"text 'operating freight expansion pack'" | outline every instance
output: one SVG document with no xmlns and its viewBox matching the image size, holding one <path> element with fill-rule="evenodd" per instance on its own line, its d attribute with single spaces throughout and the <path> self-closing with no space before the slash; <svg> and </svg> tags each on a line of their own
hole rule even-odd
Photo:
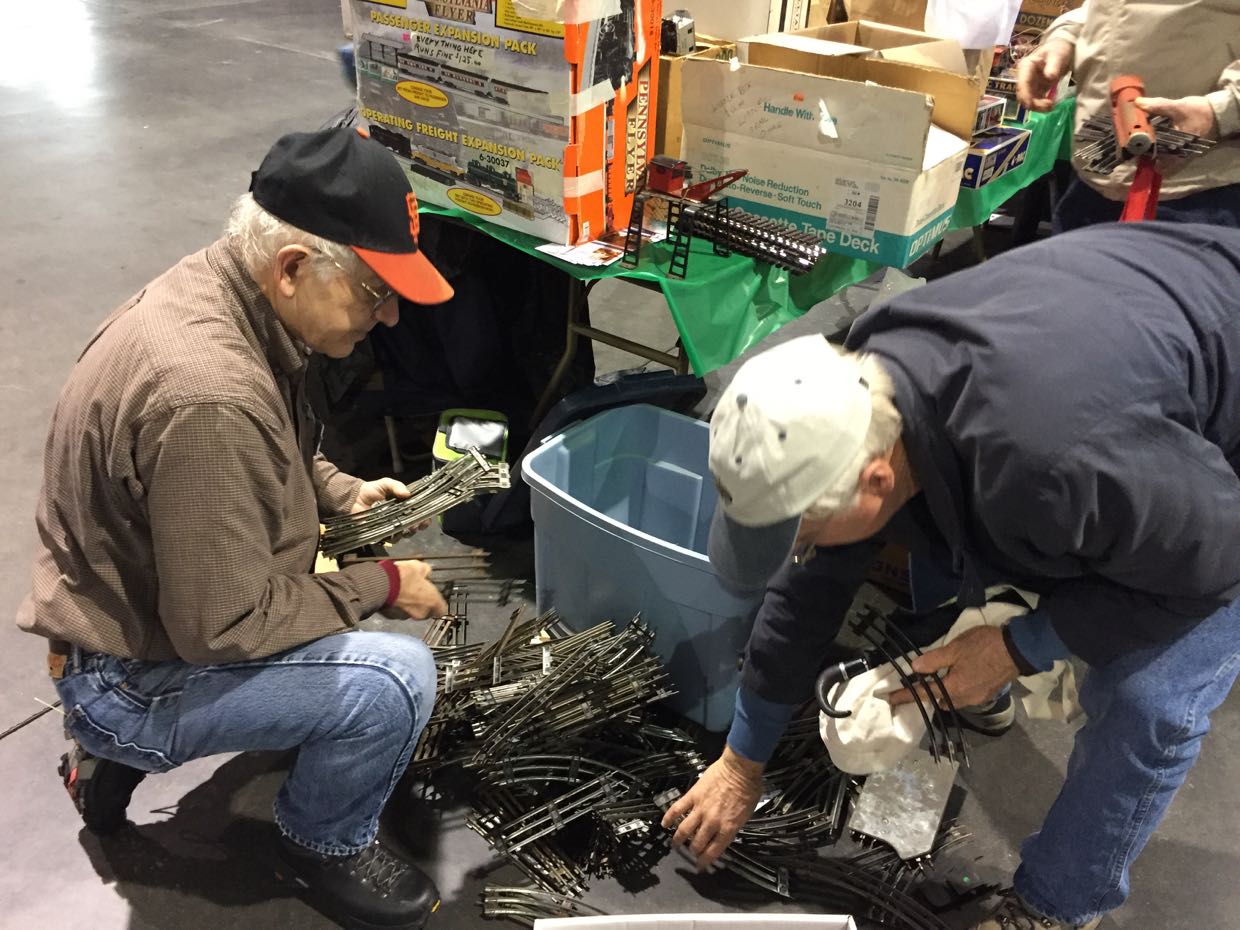
<svg viewBox="0 0 1240 930">
<path fill-rule="evenodd" d="M 583 243 L 627 222 L 635 183 L 650 154 L 655 113 L 661 0 L 588 0 L 573 5 L 580 22 L 555 19 L 553 0 L 454 0 L 353 0 L 353 20 L 361 120 L 373 136 L 400 155 L 420 200 L 459 208 L 504 226 L 564 244 Z M 545 5 L 547 19 L 531 17 Z"/>
</svg>

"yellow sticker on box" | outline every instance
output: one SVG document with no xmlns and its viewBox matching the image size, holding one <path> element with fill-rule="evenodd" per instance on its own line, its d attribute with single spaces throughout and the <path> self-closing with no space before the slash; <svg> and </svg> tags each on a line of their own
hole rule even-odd
<svg viewBox="0 0 1240 930">
<path fill-rule="evenodd" d="M 465 188 L 453 188 L 447 191 L 447 197 L 456 205 L 470 212 L 484 216 L 496 216 L 502 212 L 502 207 L 498 202 L 485 194 Z"/>
<path fill-rule="evenodd" d="M 563 38 L 565 34 L 564 25 L 560 23 L 537 19 L 519 14 L 513 0 L 495 0 L 496 4 L 495 13 L 495 25 L 501 28 L 555 38 Z"/>
<path fill-rule="evenodd" d="M 395 89 L 399 96 L 412 103 L 419 106 L 438 109 L 447 106 L 449 101 L 447 96 L 437 88 L 429 84 L 419 81 L 402 81 L 397 83 Z"/>
</svg>

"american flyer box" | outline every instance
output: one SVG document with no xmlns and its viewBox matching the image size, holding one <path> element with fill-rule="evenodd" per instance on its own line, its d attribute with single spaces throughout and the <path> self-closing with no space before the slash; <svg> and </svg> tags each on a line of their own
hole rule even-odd
<svg viewBox="0 0 1240 930">
<path fill-rule="evenodd" d="M 613 916 L 537 919 L 534 924 L 535 930 L 857 930 L 852 916 L 842 915 L 711 914 L 694 914 L 680 914 Z"/>
<path fill-rule="evenodd" d="M 583 243 L 627 222 L 635 184 L 649 157 L 657 98 L 661 0 L 581 0 L 569 5 L 550 0 L 352 0 L 360 118 L 372 135 L 399 155 L 420 200 L 464 209 L 498 224 L 562 244 Z"/>
<path fill-rule="evenodd" d="M 961 183 L 961 187 L 972 188 L 982 187 L 1023 163 L 1026 155 L 1031 134 L 1029 130 L 1010 127 L 998 127 L 981 134 L 974 139 L 967 155 Z"/>
<path fill-rule="evenodd" d="M 924 254 L 947 230 L 956 200 L 981 89 L 979 78 L 906 63 L 850 56 L 825 56 L 764 42 L 752 42 L 747 65 L 714 58 L 694 58 L 684 63 L 684 155 L 698 178 L 707 178 L 731 169 L 746 168 L 750 173 L 727 190 L 731 204 L 819 235 L 828 251 L 902 267 Z"/>
</svg>

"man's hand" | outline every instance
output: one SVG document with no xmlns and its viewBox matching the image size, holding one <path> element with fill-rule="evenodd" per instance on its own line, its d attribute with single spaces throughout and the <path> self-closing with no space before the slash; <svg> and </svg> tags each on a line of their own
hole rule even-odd
<svg viewBox="0 0 1240 930">
<path fill-rule="evenodd" d="M 928 651 L 912 662 L 912 671 L 922 674 L 947 671 L 943 676 L 943 683 L 956 708 L 980 706 L 987 703 L 1005 686 L 1019 677 L 1019 670 L 1009 654 L 1001 629 L 993 626 L 981 626 L 969 630 L 940 648 Z M 912 702 L 913 696 L 907 688 L 887 695 L 889 702 L 894 706 Z M 934 689 L 924 688 L 924 695 L 934 696 Z"/>
<path fill-rule="evenodd" d="M 386 477 L 365 482 L 360 489 L 357 497 L 351 508 L 350 512 L 354 514 L 364 511 L 390 497 L 405 498 L 410 497 L 410 492 L 405 484 L 391 477 Z"/>
<path fill-rule="evenodd" d="M 746 759 L 725 746 L 723 753 L 702 775 L 686 794 L 669 807 L 662 821 L 663 828 L 675 828 L 673 843 L 678 846 L 688 843 L 700 869 L 705 869 L 717 860 L 751 816 L 762 793 L 762 764 Z"/>
<path fill-rule="evenodd" d="M 392 606 L 402 611 L 413 619 L 421 620 L 433 617 L 442 617 L 448 613 L 448 607 L 440 591 L 430 580 L 431 568 L 427 563 L 415 560 L 399 560 L 394 563 L 400 575 L 400 590 Z"/>
<path fill-rule="evenodd" d="M 1053 108 L 1056 101 L 1050 96 L 1061 80 L 1072 68 L 1075 44 L 1064 39 L 1052 39 L 1022 59 L 1017 67 L 1017 98 L 1022 105 L 1035 111 L 1046 112 Z"/>
<path fill-rule="evenodd" d="M 1191 96 L 1177 99 L 1146 97 L 1139 98 L 1134 102 L 1150 116 L 1165 116 L 1171 119 L 1174 129 L 1207 138 L 1218 138 L 1218 127 L 1216 114 L 1208 99 L 1203 96 Z"/>
</svg>

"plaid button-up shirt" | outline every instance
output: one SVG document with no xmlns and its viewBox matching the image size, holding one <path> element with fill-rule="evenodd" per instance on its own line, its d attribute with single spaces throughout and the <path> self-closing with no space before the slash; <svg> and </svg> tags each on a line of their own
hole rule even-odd
<svg viewBox="0 0 1240 930">
<path fill-rule="evenodd" d="M 19 608 L 18 625 L 31 632 L 121 657 L 213 664 L 263 657 L 344 629 L 385 603 L 388 577 L 377 563 L 356 564 L 336 573 L 311 575 L 320 517 L 349 510 L 362 482 L 340 472 L 317 453 L 319 429 L 304 392 L 307 351 L 291 339 L 226 239 L 178 263 L 114 312 L 97 331 L 70 375 L 54 413 L 45 449 L 43 486 L 37 508 L 38 537 L 32 592 Z"/>
</svg>

